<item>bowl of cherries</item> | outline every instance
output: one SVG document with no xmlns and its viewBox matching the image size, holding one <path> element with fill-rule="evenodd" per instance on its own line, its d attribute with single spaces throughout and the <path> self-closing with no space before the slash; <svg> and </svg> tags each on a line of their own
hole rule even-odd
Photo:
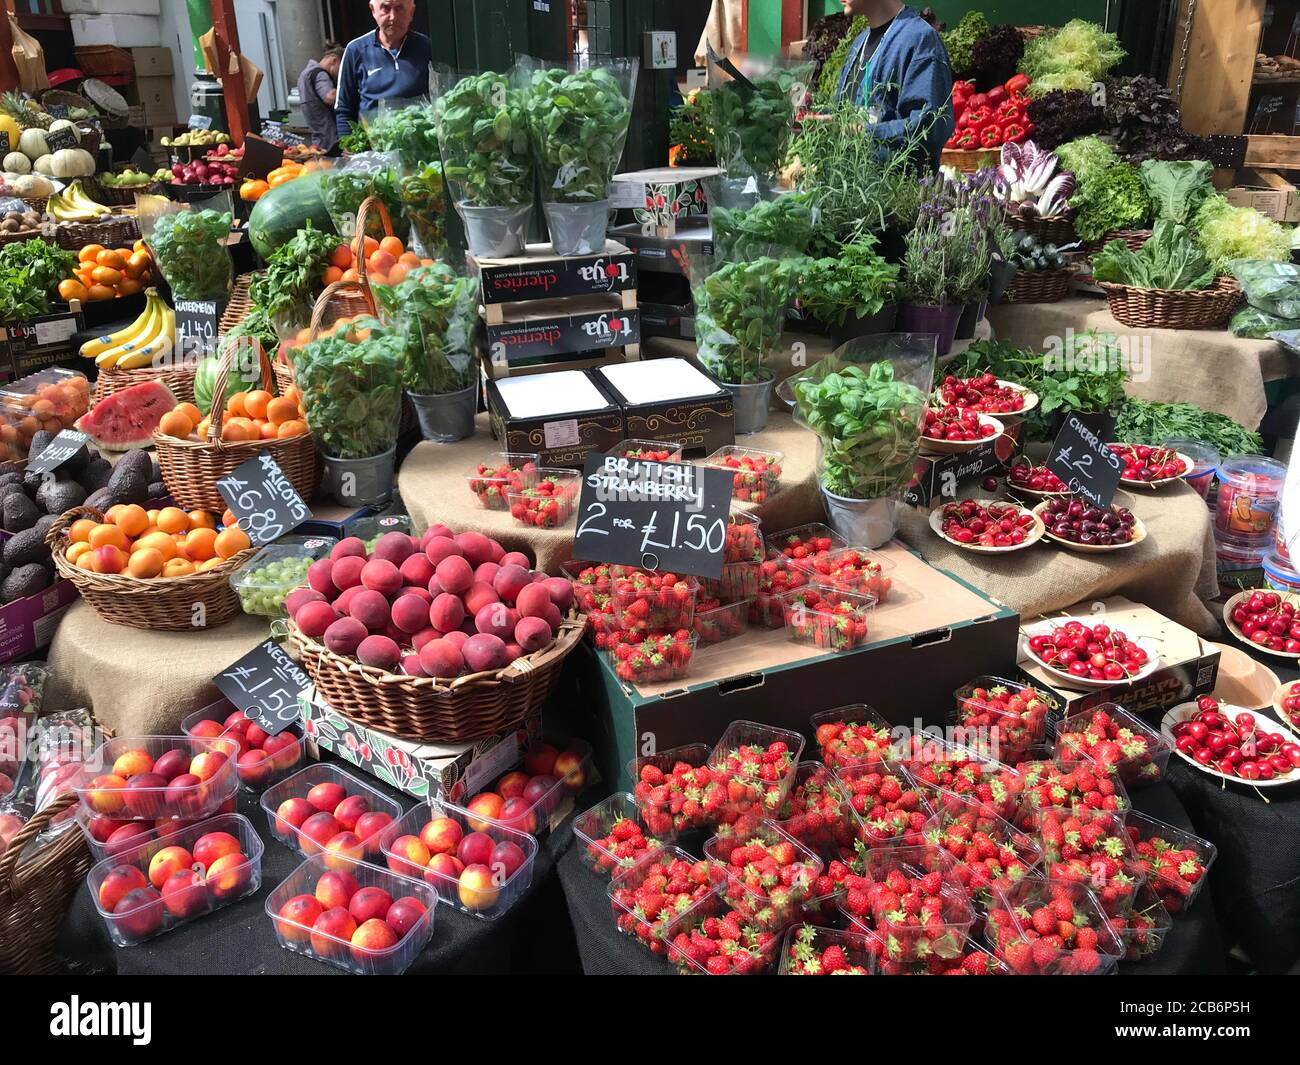
<svg viewBox="0 0 1300 1065">
<path fill-rule="evenodd" d="M 1154 641 L 1146 637 L 1129 635 L 1102 622 L 1070 617 L 1039 622 L 1024 629 L 1025 651 L 1033 661 L 1074 688 L 1101 688 L 1141 680 L 1159 668 L 1161 659 L 1159 649 Z"/>
<path fill-rule="evenodd" d="M 1006 483 L 1008 491 L 1018 496 L 1039 499 L 1071 495 L 1068 486 L 1045 465 L 1035 465 L 1022 457 L 1008 468 Z"/>
<path fill-rule="evenodd" d="M 1044 523 L 1047 537 L 1060 543 L 1068 549 L 1084 552 L 1102 552 L 1128 548 L 1142 541 L 1146 535 L 1146 528 L 1129 509 L 1112 505 L 1102 508 L 1076 498 L 1055 497 L 1038 504 L 1033 511 Z"/>
<path fill-rule="evenodd" d="M 1294 659 L 1300 657 L 1300 596 L 1266 589 L 1240 591 L 1226 602 L 1224 609 L 1224 623 L 1236 638 L 1269 654 Z"/>
<path fill-rule="evenodd" d="M 1188 457 L 1169 447 L 1130 444 L 1126 443 L 1109 443 L 1110 450 L 1121 458 L 1124 464 L 1120 481 L 1127 485 L 1155 488 L 1163 486 L 1180 479 L 1193 468 L 1194 462 Z"/>
<path fill-rule="evenodd" d="M 1287 727 L 1251 711 L 1223 703 L 1211 696 L 1202 696 L 1195 701 L 1179 704 L 1166 713 L 1161 724 L 1162 735 L 1182 758 L 1210 774 L 1227 780 L 1244 781 L 1260 787 L 1288 784 L 1300 779 L 1300 738 Z"/>
<path fill-rule="evenodd" d="M 983 499 L 966 499 L 942 504 L 930 512 L 929 523 L 933 531 L 943 539 L 960 548 L 978 553 L 1005 553 L 1026 548 L 1040 540 L 1044 531 L 1043 523 L 1030 511 L 1011 502 Z"/>
<path fill-rule="evenodd" d="M 945 407 L 953 406 L 1003 418 L 1010 416 L 1019 421 L 1039 404 L 1037 395 L 1025 387 L 997 378 L 990 372 L 968 378 L 947 374 L 935 392 L 937 403 Z"/>
<path fill-rule="evenodd" d="M 1300 728 L 1300 680 L 1281 685 L 1273 697 L 1273 708 L 1278 715 L 1294 726 Z"/>
<path fill-rule="evenodd" d="M 922 434 L 922 446 L 927 451 L 946 454 L 968 451 L 1001 435 L 1005 426 L 1000 420 L 989 415 L 954 406 L 946 406 L 939 408 L 931 407 L 926 409 Z"/>
</svg>

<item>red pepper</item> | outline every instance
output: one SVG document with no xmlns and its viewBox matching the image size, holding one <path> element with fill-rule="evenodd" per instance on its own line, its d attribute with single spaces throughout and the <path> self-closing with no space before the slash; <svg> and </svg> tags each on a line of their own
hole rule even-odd
<svg viewBox="0 0 1300 1065">
<path fill-rule="evenodd" d="M 1025 117 L 1024 108 L 1018 103 L 1012 100 L 1007 100 L 997 109 L 996 118 L 1000 125 L 1004 125 L 1010 122 L 1022 122 Z"/>
<path fill-rule="evenodd" d="M 961 128 L 970 129 L 978 133 L 986 127 L 993 119 L 993 113 L 985 106 L 978 107 L 971 105 L 963 112 L 961 120 Z"/>
<path fill-rule="evenodd" d="M 952 147 L 961 150 L 971 150 L 979 147 L 979 138 L 977 133 L 969 128 L 956 134 Z"/>
<path fill-rule="evenodd" d="M 988 98 L 986 93 L 979 92 L 971 96 L 969 102 L 971 107 L 984 107 L 988 105 Z"/>
<path fill-rule="evenodd" d="M 1026 125 L 1018 121 L 1012 121 L 1002 126 L 1001 131 L 1003 143 L 1017 143 L 1024 140 L 1032 129 L 1032 125 Z"/>
<path fill-rule="evenodd" d="M 991 124 L 980 130 L 980 146 L 983 148 L 994 148 L 999 146 L 1003 141 L 1003 131 L 997 124 Z"/>
<path fill-rule="evenodd" d="M 1017 73 L 1010 78 L 1004 85 L 1005 90 L 1009 95 L 1014 96 L 1024 93 L 1027 88 L 1031 83 L 1031 79 L 1026 75 L 1021 73 Z"/>
<path fill-rule="evenodd" d="M 1008 93 L 1000 86 L 996 86 L 987 92 L 988 102 L 989 106 L 996 108 L 1006 100 Z"/>
</svg>

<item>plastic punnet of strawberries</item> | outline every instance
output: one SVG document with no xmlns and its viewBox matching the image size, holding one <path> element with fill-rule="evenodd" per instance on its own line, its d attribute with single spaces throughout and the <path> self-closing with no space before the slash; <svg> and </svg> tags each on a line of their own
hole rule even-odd
<svg viewBox="0 0 1300 1065">
<path fill-rule="evenodd" d="M 903 771 L 890 769 L 879 762 L 842 767 L 836 773 L 850 793 L 849 806 L 860 820 L 859 835 L 867 847 L 873 849 L 887 846 L 924 844 L 924 826 L 934 813 L 923 793 Z"/>
<path fill-rule="evenodd" d="M 938 390 L 939 399 L 944 405 L 993 415 L 1013 414 L 1025 409 L 1025 393 L 1019 389 L 999 384 L 997 378 L 990 372 L 964 379 L 951 374 L 945 376 Z"/>
<path fill-rule="evenodd" d="M 1068 494 L 1068 486 L 1045 465 L 1036 466 L 1024 459 L 1012 464 L 1008 471 L 1008 483 L 1010 487 L 1022 489 L 1037 493 Z"/>
<path fill-rule="evenodd" d="M 963 952 L 975 915 L 963 889 L 950 879 L 953 864 L 940 849 L 927 847 L 905 847 L 878 850 L 867 856 L 867 876 L 877 885 L 873 901 L 873 914 L 877 933 L 885 943 L 884 957 L 892 961 L 905 962 L 923 961 L 931 957 L 954 958 Z"/>
<path fill-rule="evenodd" d="M 1112 452 L 1120 456 L 1124 464 L 1121 480 L 1131 482 L 1144 482 L 1161 481 L 1179 477 L 1187 472 L 1186 464 L 1174 449 L 1167 447 L 1113 443 L 1108 446 Z"/>
<path fill-rule="evenodd" d="M 761 531 L 761 524 L 758 520 L 747 515 L 735 514 L 729 516 L 723 550 L 723 563 L 760 562 L 764 556 L 764 543 Z"/>
<path fill-rule="evenodd" d="M 996 955 L 1006 961 L 1016 975 L 1105 975 L 1112 971 L 1125 949 L 1092 894 L 1079 885 L 1053 881 L 1027 880 L 1008 890 L 995 892 L 995 903 L 988 908 L 985 936 Z"/>
<path fill-rule="evenodd" d="M 746 631 L 750 604 L 748 600 L 724 604 L 717 599 L 698 600 L 692 629 L 702 644 L 715 644 L 736 637 Z"/>
<path fill-rule="evenodd" d="M 880 604 L 887 601 L 892 587 L 892 579 L 885 576 L 886 563 L 864 548 L 847 547 L 808 559 L 796 561 L 792 564 L 807 573 L 815 583 L 846 590 L 866 593 L 874 596 Z"/>
<path fill-rule="evenodd" d="M 771 822 L 763 822 L 742 836 L 722 835 L 714 836 L 704 844 L 704 854 L 719 866 L 727 880 L 721 891 L 726 902 L 749 922 L 765 930 L 781 931 L 795 920 L 802 903 L 808 898 L 823 868 L 823 861 Z"/>
<path fill-rule="evenodd" d="M 1038 832 L 1044 849 L 1043 868 L 1049 879 L 1082 884 L 1091 890 L 1108 916 L 1123 916 L 1131 909 L 1138 889 L 1145 879 L 1132 862 L 1134 856 L 1120 816 L 1098 811 L 1080 810 L 1074 812 L 1046 809 L 1037 814 Z"/>
<path fill-rule="evenodd" d="M 613 578 L 610 603 L 619 627 L 630 632 L 668 632 L 691 628 L 699 585 L 697 579 L 664 572 L 631 569 Z"/>
<path fill-rule="evenodd" d="M 688 629 L 680 629 L 672 633 L 645 633 L 643 638 L 636 642 L 617 642 L 609 650 L 616 676 L 622 681 L 638 685 L 658 683 L 680 679 L 688 673 L 697 639 Z"/>
<path fill-rule="evenodd" d="M 1300 621 L 1294 604 L 1274 591 L 1256 591 L 1233 607 L 1230 616 L 1246 640 L 1270 650 L 1290 654 L 1300 654 Z"/>
<path fill-rule="evenodd" d="M 777 816 L 792 784 L 801 744 L 793 749 L 785 739 L 775 739 L 766 743 L 756 740 L 759 734 L 755 728 L 750 736 L 734 740 L 726 734 L 711 754 L 708 763 L 714 777 L 722 781 L 725 787 L 725 801 L 712 812 L 714 823 L 730 825 L 745 819 L 759 819 Z"/>
<path fill-rule="evenodd" d="M 779 827 L 797 841 L 822 857 L 835 857 L 844 849 L 852 849 L 856 837 L 855 828 L 846 807 L 849 793 L 827 767 L 817 762 L 800 762 L 797 768 L 795 782 L 780 812 Z"/>
<path fill-rule="evenodd" d="M 1133 909 L 1126 916 L 1110 918 L 1109 925 L 1125 949 L 1125 959 L 1129 961 L 1140 961 L 1148 959 L 1158 953 L 1173 922 L 1169 912 L 1148 884 L 1144 884 L 1137 894 Z"/>
<path fill-rule="evenodd" d="M 877 603 L 873 596 L 810 584 L 787 594 L 782 600 L 785 622 L 792 638 L 826 651 L 843 652 L 854 649 L 867 641 L 869 616 Z"/>
<path fill-rule="evenodd" d="M 821 557 L 849 546 L 842 538 L 827 526 L 817 523 L 814 523 L 779 532 L 767 538 L 767 548 L 793 562 Z"/>
<path fill-rule="evenodd" d="M 1066 765 L 1082 761 L 1091 761 L 1111 775 L 1117 776 L 1129 790 L 1162 780 L 1171 749 L 1156 732 L 1115 704 L 1104 704 L 1067 719 L 1057 727 L 1056 759 Z"/>
<path fill-rule="evenodd" d="M 785 937 L 780 975 L 808 976 L 819 975 L 870 975 L 871 951 L 868 938 L 861 934 L 804 924 L 791 927 Z"/>
<path fill-rule="evenodd" d="M 956 723 L 962 731 L 958 737 L 959 742 L 1008 766 L 1013 766 L 1023 760 L 1030 748 L 1042 742 L 1050 700 L 1046 694 L 1030 686 L 991 677 L 982 677 L 955 692 Z"/>
<path fill-rule="evenodd" d="M 516 522 L 526 526 L 540 528 L 556 528 L 566 523 L 572 515 L 578 499 L 579 479 L 572 471 L 559 471 L 539 470 L 536 485 L 509 491 L 507 497 L 510 513 Z"/>
<path fill-rule="evenodd" d="M 581 563 L 568 563 L 565 570 L 570 574 L 575 600 L 580 610 L 589 614 L 602 610 L 608 605 L 615 578 L 626 572 L 626 567 L 603 563 L 588 565 Z"/>
<path fill-rule="evenodd" d="M 1019 773 L 1001 763 L 944 740 L 922 734 L 915 734 L 910 737 L 902 754 L 902 764 L 912 779 L 930 794 L 931 804 L 937 807 L 944 795 L 935 793 L 948 793 L 978 802 L 983 812 L 1009 821 L 1018 809 L 1024 782 Z"/>
<path fill-rule="evenodd" d="M 1096 767 L 1086 764 L 1069 766 L 1050 761 L 1023 762 L 1017 767 L 1025 782 L 1024 797 L 1021 811 L 1015 823 L 1025 830 L 1037 829 L 1036 815 L 1038 811 L 1052 809 L 1067 811 L 1100 810 L 1115 813 L 1124 813 L 1132 807 L 1122 783 L 1097 771 Z"/>
<path fill-rule="evenodd" d="M 625 795 L 615 795 L 578 817 L 574 822 L 575 833 L 584 832 L 588 840 L 583 851 L 584 863 L 596 873 L 609 877 L 629 869 L 662 845 L 662 841 L 647 832 L 637 817 L 624 815 L 624 811 L 630 814 Z"/>
<path fill-rule="evenodd" d="M 665 848 L 653 858 L 627 871 L 612 881 L 607 889 L 616 925 L 621 932 L 632 937 L 653 954 L 666 954 L 667 948 L 662 937 L 669 925 L 712 892 L 714 887 L 713 871 L 709 862 L 696 859 L 678 848 Z"/>
<path fill-rule="evenodd" d="M 1028 638 L 1027 645 L 1032 656 L 1045 665 L 1083 680 L 1119 682 L 1134 678 L 1149 665 L 1149 656 L 1146 650 L 1128 638 L 1124 632 L 1103 623 L 1087 626 L 1075 619 L 1053 627 L 1052 632 L 1036 634 Z"/>
<path fill-rule="evenodd" d="M 726 798 L 725 781 L 705 765 L 710 753 L 704 744 L 695 744 L 635 760 L 630 768 L 635 781 L 633 791 L 643 821 L 650 833 L 678 835 L 709 823 L 711 813 L 722 806 Z"/>
<path fill-rule="evenodd" d="M 978 413 L 953 406 L 947 406 L 940 409 L 930 408 L 926 410 L 922 432 L 923 437 L 931 440 L 951 442 L 973 442 L 994 437 L 997 433 L 996 425 L 982 420 Z"/>
<path fill-rule="evenodd" d="M 1146 876 L 1148 884 L 1169 913 L 1181 913 L 1191 906 L 1207 879 L 1208 872 L 1217 854 L 1217 849 L 1210 842 L 1137 812 L 1129 812 L 1124 826 L 1132 848 L 1129 871 Z"/>
<path fill-rule="evenodd" d="M 538 467 L 537 456 L 499 453 L 494 460 L 477 464 L 474 470 L 467 478 L 469 489 L 486 509 L 508 510 L 508 493 L 519 492 L 534 481 Z"/>
<path fill-rule="evenodd" d="M 935 797 L 936 813 L 924 829 L 926 842 L 949 853 L 958 864 L 953 871 L 952 879 L 963 887 L 967 897 L 985 907 L 991 902 L 993 889 L 1013 885 L 1034 875 L 1042 859 L 1042 849 L 1032 835 L 1021 830 L 985 809 L 978 800 L 947 794 Z"/>
<path fill-rule="evenodd" d="M 624 458 L 658 462 L 680 462 L 683 447 L 680 443 L 669 441 L 628 440 L 622 442 L 612 453 Z"/>
<path fill-rule="evenodd" d="M 704 462 L 712 467 L 729 469 L 733 475 L 733 499 L 761 504 L 778 489 L 782 470 L 781 462 L 784 457 L 778 453 L 747 450 L 742 453 L 730 453 L 719 456 L 711 456 Z"/>
<path fill-rule="evenodd" d="M 1035 527 L 1035 519 L 1032 513 L 1012 503 L 994 502 L 982 503 L 972 498 L 943 504 L 940 513 L 941 528 L 944 535 L 958 543 L 990 547 L 1012 547 L 1023 544 Z"/>
<path fill-rule="evenodd" d="M 787 559 L 778 554 L 759 563 L 757 586 L 750 612 L 750 621 L 772 629 L 784 627 L 785 618 L 782 600 L 787 593 L 810 583 L 807 574 L 794 568 Z"/>
<path fill-rule="evenodd" d="M 950 958 L 932 955 L 927 960 L 910 962 L 877 959 L 875 965 L 877 975 L 887 976 L 906 975 L 935 976 L 970 975 L 981 976 L 1001 976 L 1012 975 L 1008 965 L 974 942 L 968 941 L 960 953 Z"/>
<path fill-rule="evenodd" d="M 811 721 L 814 728 L 814 736 L 824 764 L 833 769 L 883 761 L 887 763 L 898 760 L 891 727 L 877 712 L 865 704 L 853 704 L 815 714 Z"/>
<path fill-rule="evenodd" d="M 681 975 L 762 975 L 775 963 L 780 944 L 779 933 L 759 928 L 747 921 L 743 915 L 733 910 L 724 910 L 716 914 L 689 912 L 682 922 L 685 926 L 679 930 L 671 929 L 668 957 Z"/>
</svg>

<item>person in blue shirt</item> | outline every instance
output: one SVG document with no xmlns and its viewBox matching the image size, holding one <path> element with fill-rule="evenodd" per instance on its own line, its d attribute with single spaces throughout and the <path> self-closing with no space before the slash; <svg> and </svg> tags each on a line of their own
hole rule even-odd
<svg viewBox="0 0 1300 1065">
<path fill-rule="evenodd" d="M 432 47 L 429 37 L 410 29 L 414 13 L 414 0 L 370 0 L 369 8 L 377 26 L 375 30 L 350 42 L 345 49 L 339 71 L 335 105 L 336 124 L 340 137 L 347 135 L 360 116 L 374 110 L 381 100 L 406 100 L 426 95 L 429 90 L 429 71 L 432 60 Z"/>
<path fill-rule="evenodd" d="M 869 25 L 851 43 L 836 91 L 836 99 L 871 108 L 876 119 L 872 134 L 886 141 L 900 141 L 919 125 L 925 124 L 928 161 L 932 169 L 938 169 L 942 148 L 955 127 L 951 107 L 952 75 L 948 56 L 938 32 L 915 11 L 897 0 L 844 0 L 844 12 L 851 17 L 866 16 Z"/>
</svg>

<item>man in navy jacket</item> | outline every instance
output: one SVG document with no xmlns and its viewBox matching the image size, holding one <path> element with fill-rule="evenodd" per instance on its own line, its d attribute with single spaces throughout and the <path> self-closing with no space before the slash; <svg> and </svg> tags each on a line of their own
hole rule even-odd
<svg viewBox="0 0 1300 1065">
<path fill-rule="evenodd" d="M 836 99 L 871 108 L 877 121 L 872 128 L 873 135 L 885 141 L 901 141 L 919 125 L 926 125 L 926 148 L 931 168 L 937 169 L 942 148 L 955 127 L 951 107 L 952 75 L 948 57 L 939 34 L 915 11 L 896 0 L 844 0 L 845 12 L 852 17 L 865 16 L 870 25 L 852 41 L 837 87 Z"/>
<path fill-rule="evenodd" d="M 339 72 L 335 108 L 337 126 L 340 137 L 348 134 L 360 115 L 373 111 L 381 100 L 406 100 L 428 94 L 432 46 L 428 37 L 410 29 L 414 13 L 414 0 L 370 0 L 369 8 L 378 29 L 350 42 L 344 52 Z"/>
</svg>

